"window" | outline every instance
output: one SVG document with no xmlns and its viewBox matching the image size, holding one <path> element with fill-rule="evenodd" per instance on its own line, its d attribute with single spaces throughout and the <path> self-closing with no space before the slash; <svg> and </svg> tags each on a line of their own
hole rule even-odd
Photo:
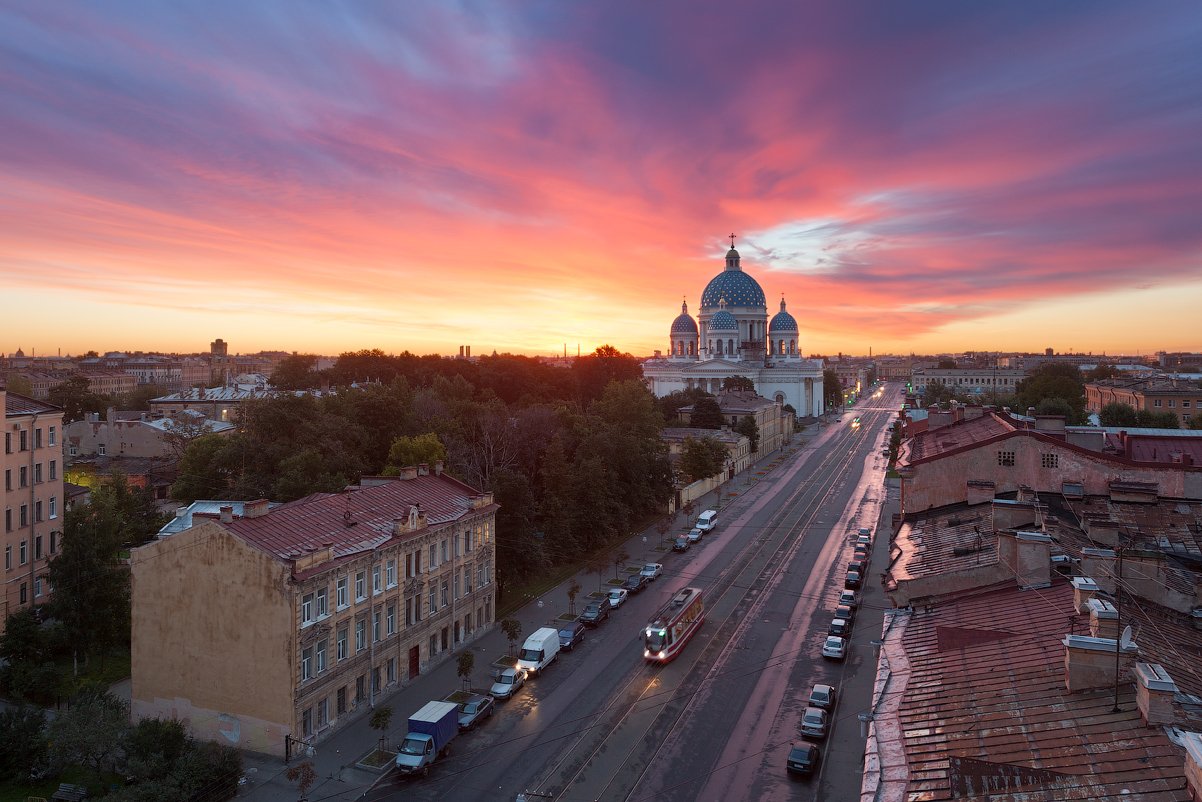
<svg viewBox="0 0 1202 802">
<path fill-rule="evenodd" d="M 322 588 L 317 591 L 316 598 L 317 609 L 316 614 L 318 618 L 325 618 L 328 614 L 328 588 Z"/>
<path fill-rule="evenodd" d="M 356 622 L 356 650 L 361 651 L 366 648 L 366 623 L 363 619 Z"/>
<path fill-rule="evenodd" d="M 373 626 L 372 633 L 374 642 L 377 642 L 381 640 L 381 612 L 377 610 L 373 614 Z"/>
<path fill-rule="evenodd" d="M 396 608 L 395 604 L 389 604 L 387 608 L 386 625 L 386 635 L 393 635 L 396 631 Z"/>
<path fill-rule="evenodd" d="M 338 661 L 348 658 L 348 631 L 347 627 L 343 627 L 337 630 L 336 641 L 336 652 Z"/>
<path fill-rule="evenodd" d="M 19 545 L 19 565 L 24 565 L 28 562 L 27 547 L 27 541 L 22 540 Z"/>
<path fill-rule="evenodd" d="M 34 580 L 34 598 L 40 598 L 44 592 L 42 587 L 43 581 L 40 577 Z"/>
<path fill-rule="evenodd" d="M 1049 454 L 1041 454 L 1041 467 L 1046 468 L 1058 468 L 1058 454 L 1053 453 Z"/>
<path fill-rule="evenodd" d="M 34 521 L 39 522 L 43 521 L 43 502 L 40 500 L 36 500 L 34 508 Z"/>
<path fill-rule="evenodd" d="M 42 536 L 36 536 L 34 542 L 34 561 L 42 559 Z"/>
<path fill-rule="evenodd" d="M 449 589 L 447 580 L 443 578 L 441 585 L 441 598 L 442 606 L 445 607 L 449 602 Z"/>
<path fill-rule="evenodd" d="M 460 571 L 456 570 L 453 576 L 453 581 L 454 585 L 453 590 L 453 598 L 460 598 Z"/>
<path fill-rule="evenodd" d="M 428 648 L 428 653 L 431 657 L 437 654 L 437 636 L 432 633 L 429 637 Z"/>
<path fill-rule="evenodd" d="M 70 445 L 68 448 L 69 455 L 73 457 L 78 456 L 78 447 L 74 445 Z"/>
<path fill-rule="evenodd" d="M 428 593 L 428 602 L 430 614 L 434 615 L 437 609 L 437 592 L 432 583 Z"/>
<path fill-rule="evenodd" d="M 40 428 L 34 428 L 34 448 L 39 449 L 43 447 L 43 430 Z"/>
<path fill-rule="evenodd" d="M 52 459 L 49 463 L 49 478 L 52 482 L 57 479 L 57 461 Z"/>
<path fill-rule="evenodd" d="M 313 611 L 314 593 L 304 594 L 302 599 L 301 612 L 301 617 L 302 625 L 308 624 L 313 621 Z"/>
<path fill-rule="evenodd" d="M 448 541 L 444 538 L 441 542 L 441 558 L 442 562 L 446 562 L 449 558 L 448 551 Z"/>
<path fill-rule="evenodd" d="M 6 508 L 5 515 L 5 532 L 11 532 L 13 528 L 12 523 L 12 508 Z"/>
<path fill-rule="evenodd" d="M 52 447 L 57 444 L 57 426 L 50 426 L 48 432 L 48 445 Z"/>
<path fill-rule="evenodd" d="M 97 446 L 97 454 L 100 456 L 106 456 L 106 445 L 103 443 L 99 443 Z"/>
<path fill-rule="evenodd" d="M 313 734 L 313 723 L 312 708 L 307 708 L 303 711 L 302 718 L 302 728 L 304 737 L 311 737 Z"/>
<path fill-rule="evenodd" d="M 470 565 L 464 571 L 465 594 L 470 594 L 473 590 L 473 571 Z"/>
<path fill-rule="evenodd" d="M 390 685 L 395 683 L 397 678 L 396 675 L 396 659 L 390 657 L 387 662 L 387 681 Z"/>
<path fill-rule="evenodd" d="M 378 594 L 382 592 L 381 570 L 381 566 L 376 565 L 372 567 L 372 580 L 373 594 Z"/>
<path fill-rule="evenodd" d="M 328 699 L 324 698 L 318 703 L 317 707 L 318 727 L 323 728 L 328 725 Z"/>
<path fill-rule="evenodd" d="M 1162 405 L 1162 400 L 1158 398 L 1153 400 L 1153 406 L 1156 408 L 1160 408 Z"/>
<path fill-rule="evenodd" d="M 374 693 L 378 693 L 381 688 L 381 677 L 380 666 L 373 667 L 372 678 L 372 687 Z"/>
<path fill-rule="evenodd" d="M 327 645 L 327 641 L 323 640 L 316 645 L 316 669 L 318 674 L 323 673 L 326 669 Z"/>
<path fill-rule="evenodd" d="M 49 500 L 49 518 L 53 520 L 58 517 L 57 512 L 57 496 L 52 496 Z"/>
<path fill-rule="evenodd" d="M 1182 408 L 1187 409 L 1191 408 L 1191 401 L 1188 399 L 1182 399 Z"/>
<path fill-rule="evenodd" d="M 365 572 L 361 571 L 356 574 L 355 585 L 356 601 L 363 601 L 366 597 L 366 576 Z"/>
<path fill-rule="evenodd" d="M 24 466 L 21 466 L 18 471 L 18 485 L 20 488 L 24 488 L 28 486 L 28 468 Z"/>
<path fill-rule="evenodd" d="M 23 452 L 28 450 L 28 430 L 21 430 L 19 433 L 19 450 Z"/>
<path fill-rule="evenodd" d="M 449 647 L 449 632 L 448 627 L 444 626 L 441 630 L 441 635 L 440 639 L 441 643 L 441 650 L 446 651 Z"/>
<path fill-rule="evenodd" d="M 57 539 L 58 532 L 52 530 L 50 536 L 50 542 L 49 553 L 53 555 L 56 553 Z M 54 507 L 53 500 L 52 500 L 52 511 Z M 51 517 L 55 517 L 53 514 Z"/>
<path fill-rule="evenodd" d="M 388 588 L 395 587 L 397 583 L 396 566 L 396 560 L 389 560 L 386 565 L 386 583 Z"/>
<path fill-rule="evenodd" d="M 1167 403 L 1168 408 L 1175 408 L 1176 404 L 1176 400 L 1174 399 L 1169 399 Z M 35 480 L 36 482 L 36 477 Z"/>
<path fill-rule="evenodd" d="M 11 469 L 5 469 L 5 491 L 13 491 L 12 482 L 12 473 Z"/>
<path fill-rule="evenodd" d="M 337 609 L 342 610 L 348 606 L 348 577 L 342 577 L 337 580 L 336 585 L 336 597 Z"/>
<path fill-rule="evenodd" d="M 336 715 L 341 715 L 347 713 L 346 690 L 345 686 L 339 688 L 336 693 Z"/>
<path fill-rule="evenodd" d="M 356 678 L 356 698 L 355 696 L 356 703 L 360 703 L 366 699 L 366 679 L 365 675 L 361 675 Z"/>
<path fill-rule="evenodd" d="M 415 575 L 413 553 L 405 554 L 405 577 L 410 578 Z"/>
<path fill-rule="evenodd" d="M 454 555 L 457 557 L 462 556 L 461 547 L 461 540 L 457 537 L 453 537 L 454 543 Z"/>
<path fill-rule="evenodd" d="M 12 549 L 11 545 L 5 545 L 5 570 L 11 570 L 12 566 Z"/>
<path fill-rule="evenodd" d="M 999 451 L 997 454 L 997 461 L 999 466 L 1015 466 L 1015 452 L 1011 451 Z"/>
<path fill-rule="evenodd" d="M 39 484 L 43 482 L 43 467 L 42 463 L 35 463 L 34 468 L 34 483 Z"/>
<path fill-rule="evenodd" d="M 470 528 L 463 533 L 464 541 L 464 549 L 466 553 L 470 553 L 473 549 L 474 545 L 473 540 L 473 533 Z"/>
<path fill-rule="evenodd" d="M 12 443 L 11 432 L 5 432 L 5 454 L 12 454 Z"/>
<path fill-rule="evenodd" d="M 26 583 L 22 582 L 19 589 L 19 604 L 23 605 L 27 603 L 28 599 L 28 592 Z"/>
<path fill-rule="evenodd" d="M 435 543 L 429 546 L 428 569 L 433 570 L 437 565 L 437 552 Z"/>
<path fill-rule="evenodd" d="M 313 653 L 313 647 L 309 646 L 302 651 L 301 670 L 301 677 L 302 681 L 311 679 L 312 675 Z"/>
</svg>

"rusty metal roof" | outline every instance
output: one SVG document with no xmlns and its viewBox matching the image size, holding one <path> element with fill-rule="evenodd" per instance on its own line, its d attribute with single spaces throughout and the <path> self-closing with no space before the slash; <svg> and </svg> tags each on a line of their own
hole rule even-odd
<svg viewBox="0 0 1202 802">
<path fill-rule="evenodd" d="M 10 391 L 5 393 L 5 414 L 10 417 L 36 414 L 57 413 L 63 413 L 61 408 Z"/>
</svg>

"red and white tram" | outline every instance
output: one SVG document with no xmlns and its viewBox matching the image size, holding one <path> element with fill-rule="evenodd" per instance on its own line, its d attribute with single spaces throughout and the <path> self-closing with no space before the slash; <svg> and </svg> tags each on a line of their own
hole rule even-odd
<svg viewBox="0 0 1202 802">
<path fill-rule="evenodd" d="M 645 659 L 656 663 L 667 663 L 676 657 L 704 622 L 705 614 L 702 589 L 687 587 L 676 592 L 651 620 L 643 633 Z"/>
</svg>

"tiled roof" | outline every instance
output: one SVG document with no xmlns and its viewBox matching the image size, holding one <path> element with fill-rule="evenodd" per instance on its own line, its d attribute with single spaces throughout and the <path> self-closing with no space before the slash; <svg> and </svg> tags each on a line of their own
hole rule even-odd
<svg viewBox="0 0 1202 802">
<path fill-rule="evenodd" d="M 333 544 L 335 559 L 373 548 L 393 538 L 395 530 L 394 519 L 407 517 L 411 505 L 418 503 L 430 526 L 461 519 L 471 512 L 471 498 L 479 493 L 469 486 L 444 474 L 419 476 L 413 479 L 399 479 L 333 494 L 319 493 L 284 504 L 258 518 L 237 518 L 225 527 L 252 546 L 281 560 L 288 560 L 308 549 L 319 549 L 325 544 Z M 348 510 L 352 526 L 346 523 Z"/>
<path fill-rule="evenodd" d="M 12 392 L 6 392 L 5 397 L 5 416 L 18 416 L 48 413 L 62 413 L 61 408 Z"/>
<path fill-rule="evenodd" d="M 939 597 L 931 607 L 898 616 L 900 632 L 886 637 L 883 662 L 893 667 L 898 703 L 878 709 L 873 727 L 887 764 L 877 799 L 935 802 L 942 800 L 1061 802 L 1068 800 L 1124 800 L 1131 802 L 1188 802 L 1183 755 L 1160 728 L 1145 728 L 1136 706 L 1133 683 L 1120 684 L 1119 713 L 1112 713 L 1113 695 L 1109 688 L 1069 693 L 1065 688 L 1063 639 L 1073 607 L 1072 585 L 1057 576 L 1049 589 L 1023 591 L 1012 581 L 958 597 Z M 1184 668 L 1162 663 L 1179 684 L 1186 680 Z M 1148 639 L 1142 631 L 1137 640 L 1142 649 Z"/>
<path fill-rule="evenodd" d="M 949 425 L 919 433 L 905 443 L 908 456 L 905 462 L 912 464 L 919 460 L 932 458 L 956 449 L 963 448 L 1013 431 L 1017 428 L 1003 416 L 991 413 L 986 413 L 980 417 L 961 421 Z"/>
</svg>

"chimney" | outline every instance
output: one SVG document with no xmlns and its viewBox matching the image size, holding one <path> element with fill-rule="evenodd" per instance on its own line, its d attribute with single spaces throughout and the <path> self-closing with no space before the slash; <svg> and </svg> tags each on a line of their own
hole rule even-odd
<svg viewBox="0 0 1202 802">
<path fill-rule="evenodd" d="M 1076 577 L 1071 580 L 1074 590 L 1074 604 L 1075 610 L 1079 613 L 1085 613 L 1089 611 L 1088 603 L 1096 596 L 1100 589 L 1096 582 L 1092 578 L 1085 576 L 1080 577 Z"/>
<path fill-rule="evenodd" d="M 1051 537 L 1042 532 L 998 532 L 998 543 L 1000 559 L 1013 571 L 1020 588 L 1033 589 L 1048 587 L 1051 583 Z"/>
<path fill-rule="evenodd" d="M 1065 676 L 1066 688 L 1070 693 L 1081 690 L 1111 687 L 1115 681 L 1115 663 L 1116 643 L 1114 639 L 1098 638 L 1085 636 L 1067 635 L 1061 640 L 1065 647 Z M 1136 644 L 1130 643 L 1124 647 L 1120 647 L 1119 660 L 1119 681 L 1130 674 L 1139 650 Z"/>
<path fill-rule="evenodd" d="M 964 420 L 972 420 L 983 416 L 983 407 L 978 404 L 969 404 L 964 409 Z"/>
<path fill-rule="evenodd" d="M 429 467 L 428 463 L 420 463 L 417 467 L 419 476 L 425 476 L 429 475 Z"/>
<path fill-rule="evenodd" d="M 471 355 L 471 347 L 472 346 L 469 345 L 465 346 L 465 353 L 466 357 L 470 359 Z"/>
<path fill-rule="evenodd" d="M 459 349 L 458 356 L 459 360 L 464 358 L 464 346 L 460 344 Z"/>
<path fill-rule="evenodd" d="M 967 480 L 967 502 L 970 506 L 994 501 L 996 490 L 996 484 L 991 481 L 981 480 Z"/>
<path fill-rule="evenodd" d="M 1119 537 L 1120 525 L 1117 521 L 1104 517 L 1086 516 L 1083 521 L 1085 532 L 1092 541 L 1108 546 L 1117 545 Z"/>
<path fill-rule="evenodd" d="M 439 460 L 434 462 L 434 474 L 437 476 L 441 476 L 444 470 L 444 462 L 441 460 Z"/>
<path fill-rule="evenodd" d="M 1181 732 L 1181 739 L 1186 751 L 1185 764 L 1185 770 L 1187 785 L 1192 799 L 1196 802 L 1202 802 L 1202 734 L 1194 732 Z"/>
<path fill-rule="evenodd" d="M 993 530 L 1005 530 L 1027 525 L 1033 525 L 1036 519 L 1035 503 L 1010 500 L 998 499 L 993 501 L 992 508 Z"/>
<path fill-rule="evenodd" d="M 116 420 L 116 411 L 114 407 L 108 407 L 106 410 L 106 422 L 110 425 L 115 424 Z"/>
<path fill-rule="evenodd" d="M 244 507 L 243 517 L 250 519 L 262 517 L 268 513 L 269 503 L 267 499 L 257 499 L 251 501 L 245 502 Z"/>
<path fill-rule="evenodd" d="M 1173 708 L 1173 699 L 1178 690 L 1173 680 L 1161 665 L 1138 662 L 1135 666 L 1137 706 L 1147 726 L 1172 723 L 1175 719 Z"/>
<path fill-rule="evenodd" d="M 234 518 L 233 507 L 229 505 L 224 505 L 219 508 L 219 519 L 222 524 L 231 524 Z"/>
<path fill-rule="evenodd" d="M 1036 415 L 1035 427 L 1036 431 L 1044 432 L 1053 435 L 1065 435 L 1065 417 L 1056 415 Z"/>
<path fill-rule="evenodd" d="M 1097 638 L 1113 639 L 1119 637 L 1119 621 L 1117 609 L 1108 601 L 1097 598 L 1091 598 L 1087 603 L 1090 619 L 1090 636 Z"/>
<path fill-rule="evenodd" d="M 399 477 L 403 480 L 409 480 L 416 479 L 418 475 L 418 468 L 415 466 L 405 466 L 400 469 Z"/>
<path fill-rule="evenodd" d="M 1117 555 L 1115 551 L 1110 549 L 1090 548 L 1082 548 L 1080 567 L 1082 574 L 1093 578 L 1099 588 L 1109 594 L 1114 594 L 1115 590 L 1116 563 Z"/>
</svg>

